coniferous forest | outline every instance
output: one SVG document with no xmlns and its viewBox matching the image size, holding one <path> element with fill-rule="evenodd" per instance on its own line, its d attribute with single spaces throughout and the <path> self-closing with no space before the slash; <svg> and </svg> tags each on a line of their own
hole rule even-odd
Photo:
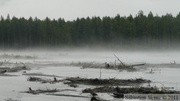
<svg viewBox="0 0 180 101">
<path fill-rule="evenodd" d="M 132 15 L 126 16 L 117 15 L 114 17 L 110 17 L 106 16 L 101 18 L 97 17 L 78 18 L 72 21 L 66 21 L 62 18 L 56 19 L 51 19 L 47 17 L 43 20 L 38 19 L 37 17 L 35 18 L 30 17 L 29 19 L 13 17 L 8 16 L 6 17 L 1 16 L 0 21 L 0 48 L 16 48 L 39 47 L 52 47 L 75 46 L 98 45 L 115 45 L 121 47 L 137 47 L 143 45 L 150 47 L 165 47 L 163 46 L 169 47 L 173 45 L 178 45 L 180 42 L 180 13 L 173 17 L 171 14 L 161 15 L 163 16 L 153 15 L 152 11 L 148 15 L 144 15 L 143 11 L 139 11 L 136 16 L 133 17 Z"/>
</svg>

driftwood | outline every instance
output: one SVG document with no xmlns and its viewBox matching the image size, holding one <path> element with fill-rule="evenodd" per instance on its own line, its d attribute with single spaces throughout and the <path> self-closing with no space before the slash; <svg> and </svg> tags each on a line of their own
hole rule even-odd
<svg viewBox="0 0 180 101">
<path fill-rule="evenodd" d="M 49 77 L 53 77 L 64 78 L 61 76 L 53 75 L 49 75 L 40 73 L 25 73 L 22 75 L 33 76 L 40 76 Z"/>
<path fill-rule="evenodd" d="M 25 66 L 18 66 L 11 68 L 7 69 L 8 72 L 17 72 L 23 70 L 28 70 L 30 69 Z"/>
<path fill-rule="evenodd" d="M 20 75 L 15 75 L 5 74 L 1 74 L 0 72 L 0 76 L 11 77 L 18 76 Z"/>
<path fill-rule="evenodd" d="M 0 74 L 3 74 L 7 72 L 7 70 L 2 70 L 1 69 Z"/>
<path fill-rule="evenodd" d="M 68 78 L 64 79 L 66 80 L 65 84 L 78 84 L 93 85 L 101 85 L 106 86 L 104 85 L 109 86 L 107 85 L 115 86 L 122 85 L 126 85 L 139 84 L 152 82 L 150 80 L 142 79 L 143 78 L 133 79 L 129 79 L 125 80 L 121 79 L 99 79 L 95 78 L 97 79 L 93 79 L 81 78 L 78 77 L 74 78 Z"/>
<path fill-rule="evenodd" d="M 90 97 L 86 96 L 76 95 L 64 94 L 45 94 L 47 95 L 60 96 L 73 97 L 88 98 Z"/>
<path fill-rule="evenodd" d="M 23 66 L 18 65 L 20 66 L 7 67 L 5 66 L 0 67 L 0 71 L 6 71 L 3 73 L 8 72 L 17 72 L 23 70 L 29 70 L 29 68 L 27 68 L 23 63 Z M 15 65 L 15 64 L 14 63 L 14 65 Z"/>
<path fill-rule="evenodd" d="M 37 90 L 33 90 L 30 88 L 29 87 L 29 91 L 22 92 L 25 93 L 35 94 L 46 93 L 52 93 L 59 92 L 61 90 L 55 89 L 49 89 L 43 90 L 39 89 Z"/>
<path fill-rule="evenodd" d="M 106 100 L 98 97 L 96 96 L 92 96 L 90 100 L 91 101 L 109 101 L 111 100 Z"/>
<path fill-rule="evenodd" d="M 23 91 L 22 93 L 36 94 L 49 93 L 53 93 L 65 91 L 75 91 L 77 90 L 69 89 L 60 89 L 62 90 L 58 89 L 47 89 L 43 90 L 43 89 L 32 90 L 31 87 L 30 87 L 28 91 Z"/>
<path fill-rule="evenodd" d="M 102 86 L 104 87 L 99 87 L 91 89 L 92 88 L 87 88 L 82 91 L 84 93 L 91 93 L 92 91 L 98 93 L 113 93 L 113 96 L 117 98 L 121 98 L 125 95 L 123 94 L 180 94 L 180 91 L 164 90 L 166 89 L 162 90 L 158 90 L 160 89 L 156 87 L 138 87 L 134 88 L 136 87 L 128 88 L 124 88 L 109 86 Z"/>
<path fill-rule="evenodd" d="M 29 68 L 27 68 L 23 63 L 23 66 L 15 66 L 11 67 L 1 66 L 0 69 L 0 76 L 17 76 L 15 75 L 10 75 L 5 73 L 10 72 L 16 72 L 24 70 L 29 70 Z M 14 63 L 13 65 L 15 65 Z"/>
<path fill-rule="evenodd" d="M 121 65 L 125 67 L 126 66 L 114 53 L 114 55 L 121 64 Z"/>
<path fill-rule="evenodd" d="M 126 64 L 123 62 L 114 54 L 115 58 L 119 61 L 119 65 L 118 63 L 117 65 L 115 60 L 115 64 L 110 64 L 106 62 L 104 63 L 106 64 L 95 63 L 91 62 L 93 63 L 81 63 L 83 69 L 84 68 L 99 68 L 110 69 L 123 70 L 132 71 L 136 71 L 136 68 L 133 67 L 137 66 L 141 66 L 146 64 L 145 63 L 135 64 L 130 65 Z"/>
<path fill-rule="evenodd" d="M 125 65 L 127 64 L 121 65 L 123 64 L 114 65 L 107 63 L 103 64 L 97 63 L 82 63 L 82 69 L 89 68 L 94 68 L 98 69 L 96 68 L 107 69 L 121 70 L 134 71 L 136 71 L 136 67 L 135 69 L 133 65 Z M 140 64 L 138 65 L 143 65 L 144 64 Z M 137 66 L 138 64 L 135 65 Z"/>
<path fill-rule="evenodd" d="M 108 100 L 107 100 L 94 96 L 91 97 L 87 96 L 76 95 L 66 94 L 46 94 L 46 95 L 59 96 L 72 97 L 86 98 L 91 98 L 91 100 L 89 101 L 110 101 Z"/>
<path fill-rule="evenodd" d="M 30 77 L 29 76 L 28 81 L 36 82 L 47 83 L 56 83 L 64 81 L 65 80 L 57 80 L 54 76 L 54 79 L 53 80 L 49 79 L 45 79 L 37 77 Z"/>
<path fill-rule="evenodd" d="M 10 58 L 10 59 L 6 61 L 5 59 L 3 63 L 3 60 L 1 63 L 0 61 L 0 66 L 2 66 L 4 64 L 9 63 L 12 58 Z"/>
</svg>

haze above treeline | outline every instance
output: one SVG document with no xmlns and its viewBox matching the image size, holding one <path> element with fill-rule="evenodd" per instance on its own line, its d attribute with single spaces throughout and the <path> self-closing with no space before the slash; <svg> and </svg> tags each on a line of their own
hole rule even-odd
<svg viewBox="0 0 180 101">
<path fill-rule="evenodd" d="M 168 14 L 160 16 L 155 15 L 151 12 L 146 16 L 143 11 L 139 11 L 137 15 L 134 18 L 132 15 L 126 16 L 122 16 L 118 13 L 117 16 L 113 17 L 106 16 L 101 18 L 97 16 L 84 18 L 78 18 L 72 21 L 66 21 L 62 18 L 56 19 L 51 19 L 47 17 L 43 20 L 38 19 L 37 17 L 35 18 L 30 17 L 28 20 L 22 17 L 18 18 L 14 16 L 11 18 L 9 14 L 5 19 L 2 15 L 0 21 L 0 46 L 2 49 L 7 48 L 18 48 L 41 47 L 75 47 L 99 45 L 100 46 L 128 47 L 137 48 L 143 46 L 152 48 L 157 47 L 169 47 L 178 45 L 180 42 L 180 13 L 176 16 L 172 16 L 172 14 Z"/>
</svg>

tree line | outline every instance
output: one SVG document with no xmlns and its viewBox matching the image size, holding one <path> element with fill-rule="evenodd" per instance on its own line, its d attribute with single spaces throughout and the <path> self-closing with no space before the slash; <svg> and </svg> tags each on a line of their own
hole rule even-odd
<svg viewBox="0 0 180 101">
<path fill-rule="evenodd" d="M 105 16 L 101 18 L 96 16 L 91 18 L 90 17 L 84 18 L 78 18 L 72 21 L 66 21 L 62 18 L 56 19 L 51 19 L 47 17 L 43 20 L 41 20 L 36 17 L 34 18 L 30 17 L 29 19 L 13 17 L 11 19 L 9 15 L 5 18 L 1 15 L 0 22 L 0 47 L 9 48 L 13 48 L 21 47 L 19 48 L 34 47 L 40 47 L 51 46 L 53 47 L 72 46 L 99 45 L 110 45 L 108 44 L 114 45 L 134 47 L 138 47 L 138 45 L 148 45 L 152 48 L 155 44 L 161 46 L 165 45 L 169 46 L 175 43 L 180 43 L 180 13 L 175 16 L 170 15 L 172 14 L 161 15 L 163 16 L 153 15 L 152 11 L 148 15 L 144 15 L 143 11 L 139 11 L 137 15 L 134 17 L 131 15 L 127 16 L 120 16 L 119 14 L 114 17 Z"/>
</svg>

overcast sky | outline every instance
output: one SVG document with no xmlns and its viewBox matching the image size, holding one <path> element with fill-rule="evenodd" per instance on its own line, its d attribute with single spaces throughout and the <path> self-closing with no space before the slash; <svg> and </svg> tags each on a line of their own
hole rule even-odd
<svg viewBox="0 0 180 101">
<path fill-rule="evenodd" d="M 113 17 L 119 14 L 122 16 L 129 16 L 131 13 L 134 17 L 138 12 L 139 10 L 143 10 L 144 14 L 148 14 L 151 10 L 154 15 L 159 14 L 157 15 L 165 15 L 166 13 L 170 13 L 174 15 L 174 16 L 178 14 L 180 11 L 180 0 L 0 0 L 0 15 L 6 17 L 8 13 L 12 18 L 12 16 L 29 18 L 30 16 L 34 18 L 35 17 L 39 17 L 37 18 L 43 19 L 46 17 L 48 17 L 52 19 L 54 18 L 56 19 L 60 17 L 65 19 L 66 20 L 72 20 L 77 18 L 78 17 L 80 18 L 90 16 L 88 17 L 97 16 L 101 16 L 99 17 L 105 16 L 109 16 Z"/>
</svg>

